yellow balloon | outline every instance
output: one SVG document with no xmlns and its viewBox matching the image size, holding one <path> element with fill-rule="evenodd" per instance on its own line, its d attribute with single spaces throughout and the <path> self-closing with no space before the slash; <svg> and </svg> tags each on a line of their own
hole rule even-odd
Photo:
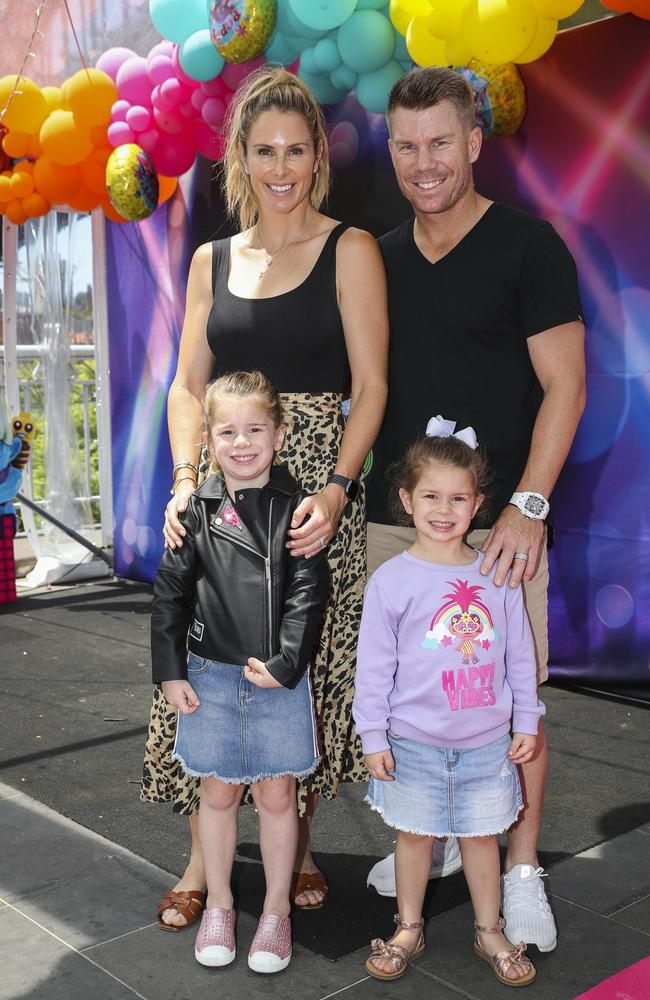
<svg viewBox="0 0 650 1000">
<path fill-rule="evenodd" d="M 159 181 L 152 161 L 148 154 L 136 144 L 123 144 L 112 151 L 106 164 L 105 173 L 108 196 L 113 207 L 123 218 L 132 221 L 140 221 L 151 215 L 158 205 L 159 193 Z"/>
<path fill-rule="evenodd" d="M 472 52 L 468 45 L 462 36 L 461 37 L 447 41 L 445 47 L 445 52 L 448 65 L 455 66 L 465 66 L 472 58 Z"/>
<path fill-rule="evenodd" d="M 530 0 L 532 5 L 540 16 L 557 20 L 569 17 L 577 11 L 582 5 L 585 0 Z"/>
<path fill-rule="evenodd" d="M 466 4 L 459 0 L 434 0 L 432 13 L 428 16 L 428 29 L 433 36 L 449 40 L 457 38 L 460 33 Z"/>
<path fill-rule="evenodd" d="M 62 106 L 62 98 L 60 88 L 53 86 L 46 86 L 42 88 L 42 93 L 47 105 L 48 113 L 54 110 L 60 109 Z"/>
<path fill-rule="evenodd" d="M 100 70 L 93 68 L 79 70 L 66 81 L 65 90 L 66 101 L 76 120 L 89 127 L 98 126 L 110 120 L 112 106 L 118 99 L 118 90 L 110 76 Z"/>
<path fill-rule="evenodd" d="M 552 45 L 557 33 L 557 20 L 540 16 L 538 19 L 538 28 L 535 37 L 528 48 L 516 59 L 517 64 L 529 63 L 534 61 L 546 53 Z"/>
<path fill-rule="evenodd" d="M 389 7 L 389 17 L 394 26 L 399 33 L 405 36 L 407 32 L 410 21 L 416 16 L 428 16 L 431 12 L 432 3 L 428 0 L 390 0 Z"/>
<path fill-rule="evenodd" d="M 428 17 L 414 17 L 409 24 L 406 36 L 406 44 L 409 54 L 415 63 L 421 66 L 430 66 L 434 65 L 443 66 L 448 65 L 446 53 L 446 40 L 433 37 L 428 29 Z"/>
<path fill-rule="evenodd" d="M 47 157 L 55 163 L 66 165 L 76 164 L 85 159 L 91 153 L 93 146 L 88 129 L 78 123 L 70 111 L 55 110 L 47 117 L 40 130 L 39 137 L 42 148 Z"/>
<path fill-rule="evenodd" d="M 489 63 L 502 64 L 514 60 L 525 51 L 534 39 L 537 28 L 538 16 L 536 12 L 527 0 L 477 0 L 476 8 L 470 10 L 463 27 L 464 37 L 476 58 Z"/>
<path fill-rule="evenodd" d="M 47 104 L 39 87 L 26 77 L 21 77 L 14 92 L 6 111 L 2 118 L 2 123 L 7 129 L 28 133 L 34 133 L 39 129 L 47 114 Z M 0 111 L 6 106 L 18 77 L 14 74 L 0 79 Z"/>
</svg>

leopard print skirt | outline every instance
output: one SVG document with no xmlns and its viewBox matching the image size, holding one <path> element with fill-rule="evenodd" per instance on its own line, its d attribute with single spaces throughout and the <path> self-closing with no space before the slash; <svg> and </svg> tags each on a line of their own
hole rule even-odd
<svg viewBox="0 0 650 1000">
<path fill-rule="evenodd" d="M 367 781 L 360 742 L 354 732 L 351 712 L 356 650 L 366 573 L 366 530 L 365 497 L 361 488 L 358 498 L 346 507 L 336 534 L 328 546 L 328 559 L 332 580 L 332 593 L 325 613 L 324 624 L 312 670 L 315 708 L 322 759 L 317 771 L 298 787 L 298 808 L 301 815 L 305 813 L 309 792 L 314 791 L 326 798 L 334 798 L 340 781 Z M 342 396 L 332 393 L 316 394 L 282 394 L 288 431 L 279 458 L 286 464 L 302 488 L 311 494 L 322 490 L 335 466 L 345 425 L 341 407 Z M 176 727 L 176 710 L 168 705 L 158 685 L 155 689 L 147 740 L 140 798 L 148 802 L 172 802 L 174 812 L 192 816 L 199 811 L 200 781 L 185 774 L 177 761 L 172 758 Z"/>
</svg>

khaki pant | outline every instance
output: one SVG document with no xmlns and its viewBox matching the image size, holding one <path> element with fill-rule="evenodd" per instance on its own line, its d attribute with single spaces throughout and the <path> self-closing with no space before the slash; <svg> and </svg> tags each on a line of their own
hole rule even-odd
<svg viewBox="0 0 650 1000">
<path fill-rule="evenodd" d="M 531 627 L 536 653 L 538 676 L 538 683 L 542 683 L 548 679 L 548 618 L 547 614 L 548 602 L 547 595 L 549 578 L 547 549 L 544 545 L 538 569 L 532 580 L 523 583 L 523 596 Z M 415 540 L 415 529 L 408 527 L 402 527 L 369 522 L 367 526 L 367 552 L 369 577 L 384 562 L 411 546 Z M 486 528 L 470 532 L 467 539 L 468 543 L 477 549 L 481 547 L 489 532 Z"/>
</svg>

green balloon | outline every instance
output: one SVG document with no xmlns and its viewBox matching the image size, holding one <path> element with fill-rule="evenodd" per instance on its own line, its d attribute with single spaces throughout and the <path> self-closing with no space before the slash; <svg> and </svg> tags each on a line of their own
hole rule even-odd
<svg viewBox="0 0 650 1000">
<path fill-rule="evenodd" d="M 347 89 L 343 90 L 334 86 L 328 74 L 314 74 L 304 71 L 301 65 L 298 71 L 298 75 L 307 85 L 311 89 L 319 103 L 324 104 L 335 104 L 340 102 L 347 94 Z"/>
<path fill-rule="evenodd" d="M 319 40 L 314 47 L 314 58 L 319 71 L 324 72 L 331 72 L 341 65 L 341 58 L 336 41 L 330 37 Z"/>
<path fill-rule="evenodd" d="M 393 57 L 396 44 L 396 32 L 390 21 L 380 12 L 373 10 L 361 10 L 355 12 L 340 28 L 338 34 L 338 47 L 343 62 L 357 73 L 365 74 L 375 72 L 387 64 Z"/>
<path fill-rule="evenodd" d="M 350 17 L 357 7 L 357 0 L 288 0 L 289 9 L 293 14 L 306 28 L 324 31 L 328 31 L 341 25 Z"/>
<path fill-rule="evenodd" d="M 358 102 L 367 110 L 374 113 L 384 113 L 389 93 L 393 86 L 404 74 L 402 67 L 392 59 L 387 65 L 377 71 L 360 75 L 356 85 L 355 92 Z"/>
</svg>

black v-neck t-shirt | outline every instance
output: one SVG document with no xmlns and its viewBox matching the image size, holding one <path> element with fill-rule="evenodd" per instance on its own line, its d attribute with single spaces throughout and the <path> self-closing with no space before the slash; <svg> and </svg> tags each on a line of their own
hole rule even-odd
<svg viewBox="0 0 650 1000">
<path fill-rule="evenodd" d="M 583 318 L 574 261 L 565 244 L 550 224 L 501 203 L 493 203 L 466 236 L 447 255 L 431 264 L 418 249 L 413 234 L 414 222 L 412 218 L 378 240 L 387 272 L 390 329 L 389 400 L 382 428 L 373 451 L 373 464 L 367 479 L 368 519 L 377 523 L 395 523 L 388 510 L 388 468 L 402 458 L 408 445 L 424 433 L 429 417 L 439 414 L 457 422 L 457 429 L 472 425 L 489 458 L 494 477 L 490 509 L 493 521 L 507 504 L 520 479 L 528 457 L 534 424 L 543 395 L 529 356 L 527 339 L 554 327 Z"/>
</svg>

